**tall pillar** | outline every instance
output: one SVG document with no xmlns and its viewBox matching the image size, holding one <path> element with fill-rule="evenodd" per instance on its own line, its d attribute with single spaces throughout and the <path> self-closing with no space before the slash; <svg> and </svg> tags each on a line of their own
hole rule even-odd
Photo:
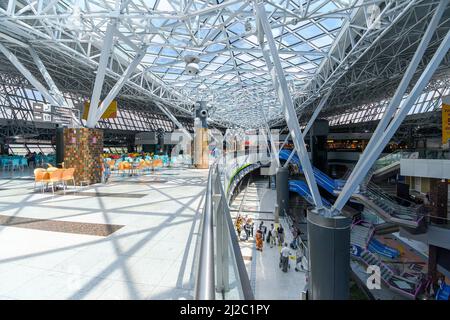
<svg viewBox="0 0 450 320">
<path fill-rule="evenodd" d="M 61 165 L 64 161 L 64 128 L 62 127 L 57 127 L 56 130 L 56 165 L 57 167 L 61 167 Z"/>
<path fill-rule="evenodd" d="M 319 169 L 326 172 L 328 168 L 327 159 L 327 153 L 326 144 L 327 138 L 329 131 L 329 125 L 327 120 L 321 119 L 317 119 L 311 127 L 310 132 L 311 136 L 310 141 L 311 139 L 311 154 L 312 164 Z"/>
<path fill-rule="evenodd" d="M 288 213 L 289 203 L 289 169 L 282 167 L 278 167 L 276 175 L 276 183 L 277 203 L 278 207 L 280 216 L 284 216 Z"/>
<path fill-rule="evenodd" d="M 433 209 L 431 215 L 435 218 L 431 218 L 431 222 L 437 224 L 446 224 L 447 213 L 448 191 L 448 187 L 447 180 L 443 179 L 430 179 L 430 199 L 431 205 Z"/>
<path fill-rule="evenodd" d="M 205 169 L 209 168 L 209 153 L 208 134 L 207 117 L 208 113 L 205 101 L 201 101 L 196 103 L 195 111 L 194 130 L 194 164 L 196 168 Z"/>
<path fill-rule="evenodd" d="M 78 185 L 82 181 L 91 184 L 101 182 L 102 174 L 103 131 L 101 129 L 83 128 L 64 128 L 64 163 L 66 168 L 75 168 L 75 174 L 74 172 L 75 181 Z"/>
<path fill-rule="evenodd" d="M 350 264 L 350 231 L 351 219 L 342 216 L 330 217 L 325 217 L 317 213 L 316 209 L 308 210 L 307 219 L 308 240 L 309 248 L 309 298 L 312 300 L 345 300 L 349 299 Z"/>
</svg>

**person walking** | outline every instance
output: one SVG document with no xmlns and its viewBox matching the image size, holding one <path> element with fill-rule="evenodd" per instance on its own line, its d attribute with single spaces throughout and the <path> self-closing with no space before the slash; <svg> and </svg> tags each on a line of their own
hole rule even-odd
<svg viewBox="0 0 450 320">
<path fill-rule="evenodd" d="M 300 247 L 298 251 L 297 249 L 296 258 L 296 264 L 295 271 L 298 272 L 301 270 L 303 271 L 304 270 L 303 263 L 303 251 Z"/>
<path fill-rule="evenodd" d="M 256 249 L 262 252 L 263 250 L 263 241 L 264 237 L 262 232 L 261 230 L 257 230 L 256 233 Z"/>
<path fill-rule="evenodd" d="M 265 226 L 263 221 L 261 221 L 260 226 L 259 224 L 258 230 L 261 231 L 264 236 L 266 235 L 267 230 L 266 226 Z"/>
<path fill-rule="evenodd" d="M 249 237 L 251 232 L 250 229 L 251 227 L 249 223 L 248 224 L 248 220 L 247 218 L 244 225 L 245 237 L 246 235 L 245 241 L 247 241 Z"/>
<path fill-rule="evenodd" d="M 277 227 L 277 232 L 278 244 L 281 246 L 284 242 L 284 229 L 281 224 L 280 224 L 278 228 Z"/>
<path fill-rule="evenodd" d="M 281 251 L 280 256 L 280 269 L 281 267 L 283 272 L 287 272 L 288 271 L 289 263 L 290 250 L 287 243 L 284 243 L 284 245 Z"/>
<path fill-rule="evenodd" d="M 273 224 L 271 224 L 270 237 L 270 245 L 272 249 L 275 244 L 276 247 L 276 243 L 277 235 L 276 229 Z"/>
</svg>

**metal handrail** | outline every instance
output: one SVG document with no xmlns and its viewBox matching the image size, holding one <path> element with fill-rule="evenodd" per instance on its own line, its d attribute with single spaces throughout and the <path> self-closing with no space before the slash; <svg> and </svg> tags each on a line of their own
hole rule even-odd
<svg viewBox="0 0 450 320">
<path fill-rule="evenodd" d="M 196 280 L 195 295 L 196 300 L 215 300 L 215 277 L 214 272 L 215 268 L 214 263 L 214 233 L 213 214 L 212 191 L 212 176 L 216 166 L 216 162 L 209 170 L 208 177 L 205 200 L 205 204 L 203 209 L 202 230 L 202 235 L 200 247 L 200 252 L 197 276 Z"/>
<path fill-rule="evenodd" d="M 214 300 L 216 296 L 216 267 L 217 261 L 214 254 L 220 255 L 220 252 L 214 252 L 218 241 L 214 234 L 214 219 L 220 219 L 219 215 L 225 219 L 225 224 L 220 227 L 217 222 L 216 231 L 218 238 L 225 231 L 227 235 L 225 241 L 230 241 L 231 245 L 230 249 L 234 257 L 236 270 L 244 300 L 253 300 L 254 296 L 239 244 L 231 217 L 226 195 L 225 196 L 224 187 L 220 179 L 221 177 L 219 170 L 217 159 L 209 169 L 205 200 L 205 204 L 203 211 L 199 257 L 195 290 L 195 300 Z M 220 197 L 220 204 L 217 206 L 213 203 L 213 194 L 218 192 Z M 218 212 L 213 212 L 216 206 Z M 218 274 L 217 277 L 220 278 L 221 274 Z M 219 187 L 217 191 L 216 185 Z"/>
</svg>

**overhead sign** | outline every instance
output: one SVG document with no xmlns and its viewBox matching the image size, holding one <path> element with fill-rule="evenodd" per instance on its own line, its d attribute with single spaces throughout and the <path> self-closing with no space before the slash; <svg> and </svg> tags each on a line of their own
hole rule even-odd
<svg viewBox="0 0 450 320">
<path fill-rule="evenodd" d="M 101 117 L 101 119 L 116 118 L 117 118 L 117 115 L 118 105 L 116 100 L 115 100 L 111 102 L 111 103 L 105 111 Z M 84 104 L 84 108 L 83 112 L 82 119 L 87 120 L 89 112 L 90 107 L 90 103 L 89 102 L 85 102 Z"/>
<path fill-rule="evenodd" d="M 71 125 L 73 117 L 71 108 L 67 108 L 55 106 L 41 102 L 33 102 L 32 105 L 33 120 L 35 121 L 55 123 L 66 125 Z"/>
<path fill-rule="evenodd" d="M 443 97 L 442 102 L 443 100 L 442 109 L 442 144 L 446 144 L 449 141 L 450 137 L 450 98 L 448 95 L 447 97 Z"/>
</svg>

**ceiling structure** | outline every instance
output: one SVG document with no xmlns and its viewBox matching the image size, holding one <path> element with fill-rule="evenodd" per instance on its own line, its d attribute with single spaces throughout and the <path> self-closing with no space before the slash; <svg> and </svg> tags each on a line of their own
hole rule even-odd
<svg viewBox="0 0 450 320">
<path fill-rule="evenodd" d="M 28 50 L 30 45 L 42 60 L 60 90 L 66 93 L 76 93 L 86 100 L 91 97 L 105 39 L 109 33 L 112 37 L 112 48 L 101 96 L 106 96 L 140 52 L 144 55 L 120 91 L 118 97 L 127 101 L 131 109 L 134 101 L 139 110 L 147 108 L 153 112 L 183 118 L 192 118 L 194 103 L 199 100 L 209 101 L 211 123 L 224 127 L 259 128 L 267 120 L 270 126 L 282 126 L 285 120 L 257 39 L 258 32 L 255 20 L 255 1 L 248 0 L 0 0 L 0 42 L 12 53 L 40 80 L 44 82 Z M 300 120 L 306 120 L 324 95 L 332 93 L 323 111 L 323 116 L 332 117 L 352 110 L 372 99 L 385 100 L 396 87 L 439 1 L 424 0 L 265 0 L 264 6 L 278 49 L 282 67 Z M 449 12 L 446 11 L 423 60 L 425 64 L 449 29 Z M 187 74 L 185 58 L 191 56 L 198 58 L 198 75 Z M 0 72 L 18 73 L 18 70 L 0 53 Z M 446 58 L 438 75 L 447 76 L 449 63 Z"/>
</svg>

